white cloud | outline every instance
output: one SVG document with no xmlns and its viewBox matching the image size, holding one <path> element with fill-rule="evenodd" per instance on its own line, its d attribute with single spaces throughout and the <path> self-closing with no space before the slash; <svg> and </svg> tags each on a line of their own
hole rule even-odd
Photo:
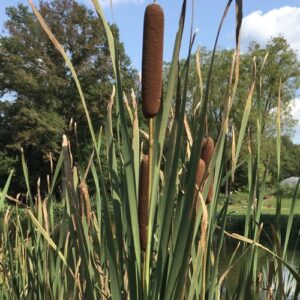
<svg viewBox="0 0 300 300">
<path fill-rule="evenodd" d="M 242 27 L 241 38 L 242 45 L 244 48 L 248 46 L 251 41 L 256 41 L 264 45 L 272 37 L 277 36 L 281 34 L 285 37 L 292 48 L 297 51 L 299 59 L 300 57 L 300 28 L 299 24 L 300 16 L 300 7 L 293 7 L 285 6 L 280 8 L 271 10 L 265 13 L 264 15 L 262 11 L 255 11 L 250 14 L 243 19 L 243 23 Z"/>
<path fill-rule="evenodd" d="M 299 144 L 300 144 L 300 124 L 298 120 L 300 120 L 300 98 L 295 98 L 290 105 L 291 107 L 291 113 L 293 117 L 293 118 L 297 120 L 297 124 L 294 129 L 295 130 L 295 134 L 293 139 L 294 143 Z"/>
</svg>

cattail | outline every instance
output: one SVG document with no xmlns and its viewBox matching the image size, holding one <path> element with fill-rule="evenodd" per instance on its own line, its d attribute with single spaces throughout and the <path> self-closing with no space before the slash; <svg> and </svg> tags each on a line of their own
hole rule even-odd
<svg viewBox="0 0 300 300">
<path fill-rule="evenodd" d="M 144 252 L 146 250 L 147 240 L 147 236 L 148 214 L 148 210 L 149 188 L 149 157 L 148 155 L 144 155 L 142 161 L 140 169 L 140 173 L 139 194 L 139 228 L 140 236 L 141 248 Z"/>
<path fill-rule="evenodd" d="M 198 191 L 200 188 L 205 172 L 205 164 L 204 160 L 200 159 L 199 160 L 198 165 L 196 173 L 196 183 L 197 187 L 195 187 L 194 192 L 194 201 L 197 201 L 196 204 L 198 201 L 197 202 L 198 197 Z"/>
<path fill-rule="evenodd" d="M 143 49 L 142 66 L 142 103 L 143 113 L 146 118 L 153 118 L 159 111 L 161 102 L 162 82 L 163 56 L 164 23 L 164 14 L 162 9 L 158 4 L 154 3 L 147 6 L 145 13 L 144 20 Z"/>
<path fill-rule="evenodd" d="M 202 148 L 201 159 L 203 159 L 205 163 L 206 170 L 205 171 L 205 176 L 208 177 L 209 173 L 210 162 L 214 151 L 214 142 L 212 138 L 210 137 L 206 137 L 208 138 L 204 138 L 202 142 Z M 213 178 L 212 180 L 209 189 L 206 201 L 206 203 L 210 203 L 212 201 L 213 195 Z"/>
</svg>

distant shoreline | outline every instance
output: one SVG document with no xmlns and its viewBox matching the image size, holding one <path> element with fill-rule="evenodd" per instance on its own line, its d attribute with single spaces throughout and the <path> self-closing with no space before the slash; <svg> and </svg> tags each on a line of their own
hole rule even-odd
<svg viewBox="0 0 300 300">
<path fill-rule="evenodd" d="M 230 232 L 240 233 L 243 234 L 244 232 L 246 215 L 244 214 L 239 215 L 235 214 L 236 215 L 229 215 L 227 219 L 226 230 Z M 267 214 L 262 214 L 260 218 L 260 223 L 263 223 L 263 230 L 262 235 L 265 238 L 267 238 L 266 234 L 272 238 L 272 230 L 271 225 L 275 225 L 275 215 Z M 290 240 L 292 239 L 296 242 L 297 237 L 299 236 L 300 228 L 300 214 L 295 214 L 294 217 L 290 235 Z M 279 221 L 281 234 L 283 238 L 284 238 L 287 225 L 289 216 L 287 215 L 281 215 Z M 300 240 L 299 245 L 300 247 Z"/>
</svg>

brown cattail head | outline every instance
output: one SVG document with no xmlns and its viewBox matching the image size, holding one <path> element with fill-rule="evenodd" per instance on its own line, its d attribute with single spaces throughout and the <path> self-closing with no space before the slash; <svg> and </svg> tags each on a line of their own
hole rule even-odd
<svg viewBox="0 0 300 300">
<path fill-rule="evenodd" d="M 147 240 L 147 236 L 148 214 L 148 210 L 149 188 L 149 157 L 148 155 L 144 155 L 142 161 L 140 169 L 140 173 L 139 194 L 139 204 L 138 208 L 139 212 L 139 228 L 140 236 L 141 248 L 144 252 L 146 250 Z"/>
<path fill-rule="evenodd" d="M 204 160 L 200 159 L 199 160 L 196 173 L 196 186 L 194 190 L 194 201 L 197 201 L 198 197 L 198 192 L 200 188 L 203 178 L 205 174 L 205 164 Z"/>
<path fill-rule="evenodd" d="M 201 157 L 204 161 L 207 167 L 208 167 L 209 164 L 211 160 L 214 150 L 214 142 L 212 138 L 210 137 L 206 137 L 208 138 L 204 138 L 202 142 L 202 148 Z"/>
<path fill-rule="evenodd" d="M 204 160 L 206 168 L 205 173 L 206 178 L 208 177 L 210 169 L 209 171 L 209 167 L 210 163 L 214 150 L 214 142 L 212 138 L 210 137 L 206 137 L 208 138 L 204 138 L 202 142 L 202 149 L 201 158 Z M 209 189 L 206 201 L 206 203 L 210 203 L 212 201 L 213 195 L 213 180 L 212 178 Z"/>
<path fill-rule="evenodd" d="M 144 20 L 143 47 L 142 68 L 142 105 L 143 113 L 146 118 L 153 118 L 159 111 L 161 102 L 162 84 L 163 54 L 164 24 L 164 14 L 162 9 L 158 4 L 154 3 L 147 6 L 145 13 Z"/>
</svg>

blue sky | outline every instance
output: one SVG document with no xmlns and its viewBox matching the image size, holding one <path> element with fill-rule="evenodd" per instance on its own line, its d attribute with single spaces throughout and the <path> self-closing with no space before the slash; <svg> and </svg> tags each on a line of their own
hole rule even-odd
<svg viewBox="0 0 300 300">
<path fill-rule="evenodd" d="M 102 0 L 107 20 L 116 22 L 119 26 L 122 40 L 124 41 L 126 50 L 136 68 L 140 70 L 141 62 L 141 52 L 143 17 L 145 6 L 153 1 L 146 0 L 112 0 L 113 4 L 113 16 L 108 4 L 110 0 Z M 226 4 L 227 0 L 195 0 L 195 20 L 194 27 L 199 29 L 195 45 L 204 45 L 208 47 L 212 46 L 215 38 L 217 27 Z M 165 59 L 169 60 L 171 56 L 176 32 L 178 27 L 178 20 L 182 4 L 182 0 L 161 0 L 157 2 L 163 7 L 165 14 Z M 246 17 L 255 12 L 260 11 L 265 14 L 272 10 L 281 8 L 287 6 L 300 9 L 300 0 L 246 0 L 244 3 L 244 16 Z M 225 47 L 232 47 L 234 43 L 234 6 L 231 11 L 226 21 L 220 41 L 220 46 Z M 5 18 L 5 7 L 15 5 L 20 2 L 26 4 L 27 0 L 1 0 L 0 9 L 0 31 L 2 31 Z M 79 0 L 92 8 L 91 0 Z M 188 21 L 190 14 L 192 0 L 188 1 Z M 182 56 L 186 54 L 187 49 L 183 47 Z M 185 38 L 187 39 L 189 30 L 186 30 L 186 34 Z M 246 42 L 250 41 L 251 35 Z M 260 29 L 265 30 L 265 28 Z"/>
<path fill-rule="evenodd" d="M 284 33 L 284 34 L 293 48 L 298 51 L 298 56 L 300 59 L 300 28 L 299 24 L 300 16 L 300 0 L 244 0 L 244 17 L 242 33 L 242 46 L 245 50 L 250 41 L 255 40 L 264 43 L 272 36 Z M 110 0 L 101 0 L 104 8 L 105 14 L 108 20 L 116 22 L 120 28 L 121 40 L 124 42 L 126 51 L 132 61 L 134 68 L 141 69 L 141 62 L 143 16 L 146 5 L 152 2 L 148 0 L 112 0 L 113 4 L 113 14 L 108 4 Z M 199 45 L 203 45 L 211 48 L 215 38 L 217 28 L 227 0 L 195 0 L 195 18 L 194 27 L 199 29 L 196 40 L 195 47 Z M 172 53 L 175 36 L 178 26 L 178 20 L 182 4 L 182 0 L 158 0 L 158 3 L 163 7 L 165 15 L 165 43 L 164 60 L 170 60 Z M 225 48 L 231 48 L 234 44 L 234 8 L 233 6 L 225 22 L 219 45 Z M 20 2 L 26 4 L 27 0 L 0 0 L 0 32 L 3 32 L 3 24 L 5 20 L 5 7 L 15 5 Z M 293 106 L 293 113 L 296 118 L 300 119 L 300 99 L 295 99 Z M 295 142 L 300 143 L 300 124 L 296 128 Z M 192 1 L 188 0 L 188 11 L 187 20 L 190 20 L 191 8 Z M 186 33 L 183 39 L 188 40 L 190 26 L 187 22 Z M 79 0 L 91 8 L 93 8 L 90 0 Z M 183 46 L 181 56 L 185 57 L 188 49 Z M 186 46 L 187 42 L 182 44 Z"/>
</svg>

